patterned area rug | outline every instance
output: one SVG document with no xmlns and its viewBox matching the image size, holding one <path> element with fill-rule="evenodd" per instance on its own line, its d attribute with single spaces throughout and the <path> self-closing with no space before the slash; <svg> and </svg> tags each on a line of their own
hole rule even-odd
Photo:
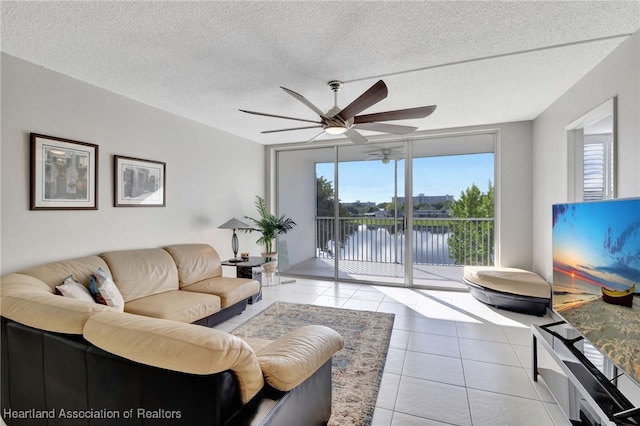
<svg viewBox="0 0 640 426">
<path fill-rule="evenodd" d="M 231 332 L 238 336 L 274 340 L 285 333 L 301 326 L 313 324 L 324 325 L 334 329 L 343 337 L 345 344 L 344 348 L 333 356 L 332 367 L 333 390 L 332 399 L 332 415 L 328 424 L 333 426 L 354 425 L 370 425 L 371 423 L 389 345 L 394 318 L 394 314 L 370 312 L 281 302 L 277 302 Z"/>
</svg>

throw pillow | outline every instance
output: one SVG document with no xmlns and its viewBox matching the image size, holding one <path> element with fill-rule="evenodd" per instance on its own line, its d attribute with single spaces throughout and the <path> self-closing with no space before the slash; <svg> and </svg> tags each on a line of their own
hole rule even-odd
<svg viewBox="0 0 640 426">
<path fill-rule="evenodd" d="M 125 303 L 121 294 L 114 282 L 105 271 L 100 268 L 94 274 L 90 275 L 90 279 L 89 290 L 96 302 L 102 304 L 112 307 L 121 312 L 124 310 L 124 305 Z"/>
<path fill-rule="evenodd" d="M 62 285 L 56 286 L 56 290 L 63 296 L 77 299 L 92 302 L 94 302 L 94 299 L 87 288 L 82 284 L 74 279 L 72 275 L 68 275 L 64 280 Z"/>
</svg>

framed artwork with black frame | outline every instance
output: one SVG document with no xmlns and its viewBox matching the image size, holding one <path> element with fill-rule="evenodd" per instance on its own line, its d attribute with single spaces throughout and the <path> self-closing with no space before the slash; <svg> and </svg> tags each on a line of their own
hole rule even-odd
<svg viewBox="0 0 640 426">
<path fill-rule="evenodd" d="M 166 163 L 155 161 L 116 155 L 114 157 L 114 207 L 164 207 L 166 196 Z"/>
<path fill-rule="evenodd" d="M 98 210 L 98 145 L 34 133 L 30 133 L 30 210 Z"/>
</svg>

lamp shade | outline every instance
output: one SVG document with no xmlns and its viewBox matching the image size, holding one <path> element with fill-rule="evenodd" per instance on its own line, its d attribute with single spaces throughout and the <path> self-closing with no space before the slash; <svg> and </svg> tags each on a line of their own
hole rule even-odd
<svg viewBox="0 0 640 426">
<path fill-rule="evenodd" d="M 220 229 L 239 229 L 250 228 L 250 225 L 245 223 L 238 219 L 234 217 L 233 218 L 229 220 L 223 224 L 218 227 Z"/>
</svg>

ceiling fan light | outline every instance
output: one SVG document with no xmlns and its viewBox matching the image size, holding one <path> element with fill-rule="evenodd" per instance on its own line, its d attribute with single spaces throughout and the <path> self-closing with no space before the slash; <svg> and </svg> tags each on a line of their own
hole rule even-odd
<svg viewBox="0 0 640 426">
<path fill-rule="evenodd" d="M 338 135 L 343 134 L 346 132 L 347 128 L 342 126 L 328 126 L 323 130 L 328 133 L 332 135 Z"/>
</svg>

